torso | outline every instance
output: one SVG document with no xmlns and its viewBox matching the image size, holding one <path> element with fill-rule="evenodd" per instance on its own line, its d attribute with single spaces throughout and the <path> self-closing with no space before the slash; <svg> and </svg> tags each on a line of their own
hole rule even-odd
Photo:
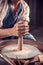
<svg viewBox="0 0 43 65">
<path fill-rule="evenodd" d="M 11 10 L 11 4 L 8 4 L 8 10 L 7 10 L 6 16 L 4 17 L 4 19 L 3 19 L 3 26 L 1 28 L 2 28 L 4 29 L 7 28 L 8 29 L 8 28 L 12 28 L 17 21 L 19 17 L 19 19 L 22 13 L 22 6 L 23 4 L 20 3 L 19 7 L 17 8 L 17 12 L 16 15 L 13 16 L 12 10 Z M 23 16 L 25 16 L 25 13 L 26 11 L 24 11 Z M 28 6 L 26 5 L 26 7 L 24 6 L 24 10 L 25 10 L 26 7 Z M 5 39 L 9 39 L 9 38 L 5 38 Z M 12 37 L 10 39 L 12 39 Z M 13 37 L 14 39 L 15 37 Z M 28 8 L 27 8 L 28 9 Z M 16 10 L 15 10 L 16 11 Z M 16 38 L 17 38 L 17 37 Z"/>
<path fill-rule="evenodd" d="M 9 28 L 13 27 L 13 26 L 17 21 L 19 15 L 22 9 L 22 5 L 20 3 L 18 6 L 15 11 L 17 11 L 15 13 L 17 14 L 13 15 L 11 7 L 11 4 L 8 4 L 8 9 L 5 17 L 3 21 L 3 27 L 1 28 Z M 18 11 L 19 11 L 19 12 L 18 13 Z"/>
</svg>

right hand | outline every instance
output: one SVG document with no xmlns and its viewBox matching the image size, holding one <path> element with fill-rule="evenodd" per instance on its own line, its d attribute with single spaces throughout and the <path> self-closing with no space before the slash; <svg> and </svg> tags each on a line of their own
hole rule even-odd
<svg viewBox="0 0 43 65">
<path fill-rule="evenodd" d="M 21 20 L 17 22 L 11 30 L 11 35 L 16 36 L 21 36 L 27 34 L 25 33 L 29 31 L 29 26 L 27 21 L 23 21 Z"/>
<path fill-rule="evenodd" d="M 40 55 L 39 56 L 40 62 L 43 63 L 43 54 L 42 54 Z"/>
</svg>

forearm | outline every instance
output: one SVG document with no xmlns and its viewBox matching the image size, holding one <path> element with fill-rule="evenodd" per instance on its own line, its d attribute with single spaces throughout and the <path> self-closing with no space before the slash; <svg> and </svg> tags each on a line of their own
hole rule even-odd
<svg viewBox="0 0 43 65">
<path fill-rule="evenodd" d="M 11 31 L 12 33 L 11 28 L 7 29 L 0 29 L 0 38 L 2 38 L 7 37 L 13 35 L 11 33 Z"/>
</svg>

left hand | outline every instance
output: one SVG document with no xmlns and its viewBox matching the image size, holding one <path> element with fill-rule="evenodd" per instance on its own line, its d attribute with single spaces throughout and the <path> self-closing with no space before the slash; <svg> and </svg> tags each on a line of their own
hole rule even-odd
<svg viewBox="0 0 43 65">
<path fill-rule="evenodd" d="M 21 35 L 25 35 L 29 30 L 29 26 L 27 21 L 23 20 L 22 22 L 22 20 L 18 22 L 18 31 L 20 34 Z"/>
<path fill-rule="evenodd" d="M 17 21 L 17 22 L 11 30 L 11 35 L 20 36 L 22 36 L 26 34 L 29 30 L 29 26 L 27 21 L 23 20 L 21 20 Z"/>
</svg>

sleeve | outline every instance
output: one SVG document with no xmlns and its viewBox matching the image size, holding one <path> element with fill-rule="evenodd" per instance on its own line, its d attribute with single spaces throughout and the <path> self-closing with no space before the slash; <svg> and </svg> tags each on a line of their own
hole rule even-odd
<svg viewBox="0 0 43 65">
<path fill-rule="evenodd" d="M 30 15 L 30 9 L 28 5 L 25 1 L 22 1 L 22 11 L 20 16 L 22 19 L 27 21 L 30 22 L 29 13 Z"/>
</svg>

